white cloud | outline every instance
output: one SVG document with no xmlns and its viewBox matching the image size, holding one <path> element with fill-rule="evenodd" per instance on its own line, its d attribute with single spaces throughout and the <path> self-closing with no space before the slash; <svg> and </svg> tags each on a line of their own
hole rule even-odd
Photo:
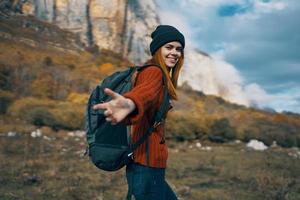
<svg viewBox="0 0 300 200">
<path fill-rule="evenodd" d="M 226 87 L 232 85 L 235 89 L 232 96 L 242 102 L 247 98 L 247 102 L 259 104 L 262 107 L 269 106 L 279 111 L 287 110 L 300 112 L 300 100 L 299 96 L 293 94 L 296 88 L 300 88 L 300 45 L 300 29 L 297 24 L 297 20 L 300 16 L 300 5 L 298 0 L 275 0 L 269 1 L 255 0 L 251 1 L 247 0 L 183 0 L 167 1 L 156 1 L 160 4 L 166 4 L 162 7 L 161 14 L 167 9 L 169 14 L 165 15 L 163 22 L 167 23 L 178 21 L 184 25 L 185 33 L 188 33 L 192 44 L 211 55 L 222 63 L 214 67 L 215 73 L 214 78 L 209 81 L 217 80 Z M 222 17 L 218 16 L 218 8 L 225 5 L 240 5 L 247 8 L 245 12 L 227 17 Z M 205 82 L 198 81 L 211 88 L 209 91 L 219 91 Z M 221 76 L 225 74 L 232 80 L 223 80 Z M 202 69 L 211 74 L 213 70 L 209 70 L 203 67 Z M 236 95 L 240 92 L 240 96 Z"/>
<path fill-rule="evenodd" d="M 265 2 L 256 0 L 254 3 L 254 11 L 257 13 L 267 13 L 271 12 L 285 9 L 288 5 L 287 2 L 279 1 L 278 0 L 276 1 Z"/>
</svg>

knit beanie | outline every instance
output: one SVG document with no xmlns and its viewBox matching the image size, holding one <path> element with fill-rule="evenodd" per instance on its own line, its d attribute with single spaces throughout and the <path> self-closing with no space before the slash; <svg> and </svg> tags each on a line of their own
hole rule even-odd
<svg viewBox="0 0 300 200">
<path fill-rule="evenodd" d="M 160 47 L 169 42 L 176 41 L 177 41 L 180 43 L 181 43 L 183 49 L 185 46 L 185 39 L 182 33 L 179 32 L 175 27 L 168 25 L 159 25 L 151 35 L 152 41 L 150 44 L 150 50 L 152 57 L 154 54 Z"/>
</svg>

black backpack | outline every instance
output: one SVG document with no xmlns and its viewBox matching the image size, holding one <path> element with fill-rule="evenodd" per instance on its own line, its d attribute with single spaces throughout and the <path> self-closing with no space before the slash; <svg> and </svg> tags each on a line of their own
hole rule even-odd
<svg viewBox="0 0 300 200">
<path fill-rule="evenodd" d="M 88 145 L 87 150 L 89 156 L 94 165 L 100 169 L 107 171 L 115 171 L 130 163 L 132 160 L 133 151 L 140 145 L 146 141 L 149 136 L 160 123 L 162 123 L 164 115 L 169 107 L 169 97 L 166 85 L 165 75 L 164 77 L 164 98 L 163 102 L 155 116 L 154 123 L 140 139 L 132 145 L 130 135 L 130 126 L 120 123 L 113 125 L 105 120 L 103 110 L 95 110 L 91 107 L 96 104 L 106 102 L 111 100 L 111 97 L 104 93 L 104 88 L 109 88 L 117 93 L 122 94 L 132 89 L 133 85 L 132 79 L 134 74 L 151 65 L 146 65 L 144 66 L 135 66 L 123 71 L 116 72 L 103 80 L 102 83 L 95 88 L 90 96 L 87 107 L 86 118 L 86 137 Z"/>
</svg>

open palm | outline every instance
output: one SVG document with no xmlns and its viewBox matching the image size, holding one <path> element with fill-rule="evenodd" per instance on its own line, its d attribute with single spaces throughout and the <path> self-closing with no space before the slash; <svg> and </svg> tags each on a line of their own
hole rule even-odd
<svg viewBox="0 0 300 200">
<path fill-rule="evenodd" d="M 136 106 L 135 105 L 133 101 L 127 98 L 126 98 L 119 94 L 107 88 L 103 91 L 108 95 L 112 97 L 113 98 L 109 102 L 97 104 L 93 106 L 93 109 L 101 109 L 105 110 L 104 115 L 106 116 L 106 120 L 114 124 L 118 123 L 123 120 L 126 116 L 134 110 Z"/>
</svg>

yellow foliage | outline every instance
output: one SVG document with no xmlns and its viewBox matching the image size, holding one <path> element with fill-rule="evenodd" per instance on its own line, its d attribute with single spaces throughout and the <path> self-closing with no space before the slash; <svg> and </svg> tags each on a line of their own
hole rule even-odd
<svg viewBox="0 0 300 200">
<path fill-rule="evenodd" d="M 58 123 L 57 124 L 64 128 L 68 128 L 77 129 L 83 128 L 84 119 L 85 113 L 85 106 L 76 104 L 75 105 L 71 103 L 65 102 L 61 102 L 54 108 L 49 110 L 49 111 L 53 116 Z"/>
<path fill-rule="evenodd" d="M 86 104 L 88 100 L 89 96 L 88 94 L 84 93 L 79 93 L 73 92 L 69 94 L 67 98 L 67 101 L 77 104 Z"/>
<path fill-rule="evenodd" d="M 25 97 L 27 98 L 20 99 L 14 102 L 9 108 L 9 113 L 10 115 L 24 120 L 37 125 L 45 125 L 58 128 L 77 129 L 83 128 L 85 110 L 85 106 L 76 104 L 69 102 L 57 101 L 46 99 L 39 99 L 31 97 Z"/>
<path fill-rule="evenodd" d="M 31 97 L 27 97 L 17 100 L 9 107 L 8 112 L 10 115 L 15 116 L 20 116 L 24 114 L 29 110 L 35 107 L 54 107 L 56 103 L 56 101 L 47 99 L 39 99 Z"/>
<path fill-rule="evenodd" d="M 34 96 L 45 98 L 50 98 L 54 96 L 55 90 L 55 81 L 54 81 L 52 76 L 49 74 L 43 73 L 45 74 L 41 74 L 36 80 L 32 82 L 30 86 L 31 92 Z"/>
<path fill-rule="evenodd" d="M 15 94 L 9 91 L 5 91 L 0 89 L 0 98 L 14 98 Z"/>
<path fill-rule="evenodd" d="M 101 65 L 98 67 L 98 69 L 100 74 L 106 76 L 110 74 L 114 71 L 115 67 L 112 63 L 105 63 Z"/>
</svg>

